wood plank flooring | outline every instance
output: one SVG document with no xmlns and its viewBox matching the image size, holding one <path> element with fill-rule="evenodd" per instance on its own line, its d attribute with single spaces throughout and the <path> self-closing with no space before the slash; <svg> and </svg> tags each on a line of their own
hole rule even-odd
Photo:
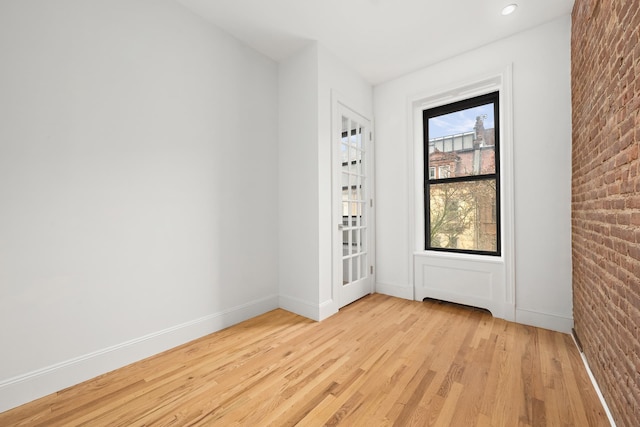
<svg viewBox="0 0 640 427">
<path fill-rule="evenodd" d="M 568 335 L 499 320 L 482 311 L 436 302 L 413 302 L 374 293 L 342 309 L 337 315 L 318 323 L 279 309 L 14 409 L 0 414 L 0 426 L 316 426 L 575 426 L 609 426 L 607 419 L 589 380 L 576 347 Z"/>
</svg>

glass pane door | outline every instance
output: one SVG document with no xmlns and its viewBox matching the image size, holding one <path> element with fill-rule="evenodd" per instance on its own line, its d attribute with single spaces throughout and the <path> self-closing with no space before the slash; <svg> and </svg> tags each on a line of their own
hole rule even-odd
<svg viewBox="0 0 640 427">
<path fill-rule="evenodd" d="M 368 224 L 367 211 L 367 166 L 365 126 L 352 118 L 342 115 L 342 135 L 340 143 L 341 165 L 342 221 L 341 227 L 342 233 L 342 286 L 348 286 L 368 277 L 368 261 L 367 230 Z"/>
</svg>

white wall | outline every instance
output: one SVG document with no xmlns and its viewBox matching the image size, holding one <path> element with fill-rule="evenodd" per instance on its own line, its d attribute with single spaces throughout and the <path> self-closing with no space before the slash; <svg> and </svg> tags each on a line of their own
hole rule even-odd
<svg viewBox="0 0 640 427">
<path fill-rule="evenodd" d="M 279 160 L 280 222 L 279 241 L 280 301 L 281 307 L 316 320 L 321 320 L 336 312 L 338 308 L 332 290 L 332 249 L 331 245 L 332 225 L 331 209 L 332 171 L 331 166 L 332 94 L 339 94 L 357 110 L 368 117 L 372 115 L 372 87 L 319 43 L 313 42 L 299 52 L 279 64 Z"/>
<path fill-rule="evenodd" d="M 277 71 L 276 65 L 170 0 L 58 1 L 14 1 L 0 2 L 0 348 L 0 411 L 276 307 L 278 290 Z"/>
<path fill-rule="evenodd" d="M 516 321 L 563 331 L 570 330 L 572 322 L 570 214 L 571 187 L 570 20 L 568 16 L 415 72 L 374 88 L 374 108 L 376 123 L 377 255 L 378 291 L 406 297 L 411 294 L 413 283 L 411 261 L 409 210 L 410 201 L 408 167 L 413 160 L 408 150 L 409 124 L 408 100 L 420 94 L 438 93 L 441 89 L 502 69 L 511 63 L 513 67 L 513 93 L 515 209 L 515 273 Z"/>
<path fill-rule="evenodd" d="M 280 63 L 278 76 L 279 90 L 279 153 L 278 157 L 279 167 L 278 183 L 279 187 L 279 280 L 280 306 L 293 312 L 318 320 L 318 249 L 318 161 L 317 157 L 318 101 L 317 87 L 318 83 L 318 67 L 317 44 L 311 44 L 290 58 Z"/>
</svg>

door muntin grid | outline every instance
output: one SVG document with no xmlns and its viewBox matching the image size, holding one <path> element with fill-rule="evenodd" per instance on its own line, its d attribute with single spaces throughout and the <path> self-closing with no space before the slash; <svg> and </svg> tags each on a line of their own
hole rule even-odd
<svg viewBox="0 0 640 427">
<path fill-rule="evenodd" d="M 367 260 L 368 256 L 367 247 L 367 191 L 366 172 L 367 168 L 366 143 L 364 131 L 364 125 L 346 116 L 342 116 L 342 135 L 340 145 L 341 160 L 342 212 L 342 282 L 344 286 L 368 277 Z"/>
</svg>

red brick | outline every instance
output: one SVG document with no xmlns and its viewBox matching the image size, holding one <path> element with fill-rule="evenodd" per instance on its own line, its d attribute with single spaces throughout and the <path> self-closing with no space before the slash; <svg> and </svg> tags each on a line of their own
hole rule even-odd
<svg viewBox="0 0 640 427">
<path fill-rule="evenodd" d="M 630 225 L 631 221 L 631 215 L 628 211 L 624 213 L 618 213 L 617 216 L 617 224 L 620 225 Z"/>
<path fill-rule="evenodd" d="M 628 209 L 640 209 L 640 197 L 639 193 L 634 195 L 626 198 L 625 201 L 625 207 Z M 640 183 L 640 180 L 637 181 Z"/>
<path fill-rule="evenodd" d="M 574 304 L 574 323 L 595 376 L 619 426 L 635 426 L 640 414 L 640 164 L 639 156 L 640 136 L 640 6 L 638 0 L 575 0 L 572 16 L 571 44 L 572 126 L 572 241 Z"/>
</svg>

